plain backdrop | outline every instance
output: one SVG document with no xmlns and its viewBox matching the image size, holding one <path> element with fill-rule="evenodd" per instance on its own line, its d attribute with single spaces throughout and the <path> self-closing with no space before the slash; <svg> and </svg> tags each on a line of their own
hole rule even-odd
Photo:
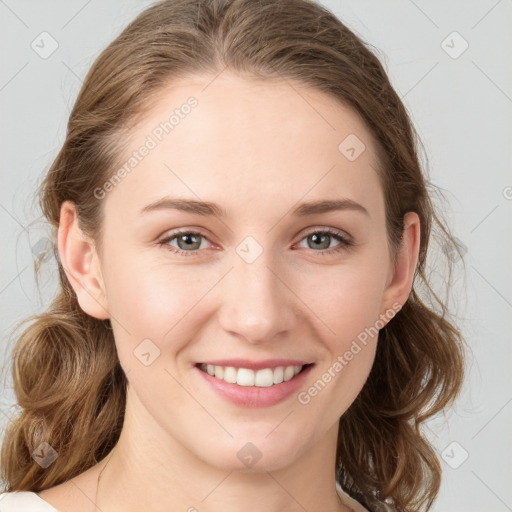
<svg viewBox="0 0 512 512">
<path fill-rule="evenodd" d="M 442 490 L 433 510 L 451 512 L 512 511 L 512 371 L 511 315 L 512 197 L 512 0 L 447 1 L 393 0 L 324 0 L 324 4 L 373 47 L 384 64 L 411 115 L 426 151 L 425 170 L 429 180 L 445 194 L 441 210 L 458 240 L 464 258 L 454 257 L 457 279 L 453 286 L 453 310 L 471 349 L 464 392 L 453 410 L 444 416 L 429 421 L 426 432 L 440 454 L 443 471 Z M 1 365 L 8 369 L 13 340 L 9 335 L 17 321 L 48 306 L 57 286 L 56 266 L 48 249 L 47 232 L 35 199 L 35 190 L 63 142 L 68 115 L 85 74 L 100 51 L 141 11 L 152 2 L 128 0 L 50 1 L 0 0 L 0 237 L 2 241 L 0 276 Z M 9 379 L 1 384 L 0 421 L 3 426 L 16 410 Z M 34 264 L 41 266 L 40 293 L 36 285 Z M 434 271 L 437 259 L 430 262 Z"/>
</svg>

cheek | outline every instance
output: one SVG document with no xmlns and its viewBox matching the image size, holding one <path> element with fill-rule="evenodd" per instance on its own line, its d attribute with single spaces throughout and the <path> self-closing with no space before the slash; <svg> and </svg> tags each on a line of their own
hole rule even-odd
<svg viewBox="0 0 512 512">
<path fill-rule="evenodd" d="M 376 273 L 356 269 L 346 270 L 339 270 L 331 275 L 327 286 L 321 291 L 317 287 L 312 287 L 313 281 L 308 279 L 304 282 L 303 294 L 310 293 L 303 302 L 312 304 L 311 308 L 319 317 L 317 333 L 322 333 L 322 342 L 327 351 L 326 356 L 322 361 L 312 382 L 298 394 L 297 401 L 314 417 L 322 416 L 328 424 L 333 423 L 348 409 L 362 389 L 370 373 L 374 361 L 378 338 L 378 330 L 376 323 L 379 317 L 381 277 Z"/>
<path fill-rule="evenodd" d="M 333 410 L 339 414 L 349 406 L 361 390 L 372 368 L 378 339 L 378 323 L 385 278 L 384 263 L 361 258 L 356 264 L 330 268 L 324 275 L 312 276 L 306 273 L 298 293 L 318 318 L 316 324 L 323 343 L 328 353 L 319 371 L 317 384 L 311 389 L 306 391 L 303 403 L 316 396 L 323 395 L 320 399 L 315 401 L 318 406 L 331 402 L 338 405 Z"/>
<path fill-rule="evenodd" d="M 361 331 L 375 323 L 379 316 L 383 291 L 383 269 L 377 265 L 362 264 L 333 267 L 326 267 L 314 273 L 305 272 L 297 282 L 297 286 L 294 290 L 308 308 L 318 316 L 320 323 L 324 325 L 326 336 L 337 340 L 342 343 L 358 335 Z"/>
<path fill-rule="evenodd" d="M 122 265 L 110 266 L 107 285 L 109 309 L 112 315 L 130 331 L 139 331 L 144 329 L 157 334 L 160 338 L 177 322 L 186 315 L 187 311 L 200 299 L 203 288 L 207 288 L 206 280 L 193 279 L 191 267 L 164 265 L 160 262 L 156 263 L 149 258 L 127 256 L 123 260 Z"/>
<path fill-rule="evenodd" d="M 190 277 L 190 271 L 182 267 L 172 268 L 154 264 L 151 260 L 134 257 L 127 252 L 120 264 L 111 263 L 104 277 L 107 291 L 108 303 L 119 357 L 126 373 L 132 368 L 140 370 L 140 361 L 136 359 L 138 352 L 145 353 L 149 351 L 152 358 L 156 356 L 150 368 L 158 367 L 170 358 L 158 357 L 171 350 L 171 356 L 180 350 L 180 344 L 185 344 L 190 334 L 184 331 L 185 327 L 190 325 L 187 314 L 193 316 L 195 306 L 204 294 L 205 284 L 195 282 Z"/>
</svg>

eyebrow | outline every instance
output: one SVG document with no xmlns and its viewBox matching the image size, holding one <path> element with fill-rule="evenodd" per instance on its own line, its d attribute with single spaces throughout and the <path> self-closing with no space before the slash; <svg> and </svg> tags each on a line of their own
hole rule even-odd
<svg viewBox="0 0 512 512">
<path fill-rule="evenodd" d="M 164 197 L 143 207 L 140 212 L 142 215 L 153 211 L 165 209 L 173 209 L 203 216 L 216 216 L 224 218 L 228 216 L 226 210 L 212 202 Z M 303 203 L 292 211 L 292 215 L 302 217 L 334 211 L 352 210 L 361 212 L 370 217 L 370 215 L 367 209 L 360 204 L 350 199 L 342 199 L 338 200 L 326 200 Z"/>
</svg>

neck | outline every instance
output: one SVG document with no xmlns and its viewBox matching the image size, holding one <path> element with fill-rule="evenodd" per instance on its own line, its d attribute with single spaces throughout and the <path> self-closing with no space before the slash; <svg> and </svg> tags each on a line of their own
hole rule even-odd
<svg viewBox="0 0 512 512">
<path fill-rule="evenodd" d="M 261 465 L 259 470 L 240 471 L 240 467 L 222 468 L 213 466 L 191 452 L 154 422 L 133 392 L 128 390 L 124 425 L 119 441 L 108 457 L 99 475 L 96 497 L 96 508 L 105 512 L 120 510 L 132 512 L 147 509 L 149 503 L 152 512 L 197 512 L 206 508 L 212 512 L 237 512 L 242 509 L 248 512 L 265 510 L 269 512 L 316 510 L 343 512 L 350 510 L 340 500 L 336 492 L 334 474 L 337 431 L 337 424 L 313 447 L 286 467 L 267 470 Z"/>
</svg>

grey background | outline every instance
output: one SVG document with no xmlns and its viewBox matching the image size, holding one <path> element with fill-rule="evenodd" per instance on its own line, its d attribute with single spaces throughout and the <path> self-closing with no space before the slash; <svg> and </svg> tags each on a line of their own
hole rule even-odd
<svg viewBox="0 0 512 512">
<path fill-rule="evenodd" d="M 511 173 L 512 111 L 512 0 L 435 1 L 327 0 L 322 2 L 376 49 L 412 116 L 428 156 L 424 166 L 431 182 L 442 189 L 446 201 L 438 202 L 464 253 L 463 261 L 457 261 L 452 305 L 471 348 L 467 381 L 463 394 L 451 412 L 428 423 L 427 433 L 442 457 L 443 486 L 433 511 L 512 511 L 512 442 L 511 329 L 512 177 Z M 67 119 L 83 77 L 99 52 L 150 2 L 110 0 L 52 1 L 0 0 L 0 174 L 0 236 L 3 241 L 0 270 L 0 364 L 8 368 L 0 389 L 0 423 L 4 424 L 15 410 L 8 369 L 13 340 L 9 334 L 18 320 L 45 309 L 54 293 L 58 275 L 50 254 L 45 256 L 45 230 L 33 194 L 63 141 Z M 53 55 L 43 59 L 30 45 L 40 42 L 44 30 L 59 44 Z M 34 262 L 41 264 L 40 293 L 35 283 Z M 436 258 L 430 263 L 435 274 Z"/>
</svg>

